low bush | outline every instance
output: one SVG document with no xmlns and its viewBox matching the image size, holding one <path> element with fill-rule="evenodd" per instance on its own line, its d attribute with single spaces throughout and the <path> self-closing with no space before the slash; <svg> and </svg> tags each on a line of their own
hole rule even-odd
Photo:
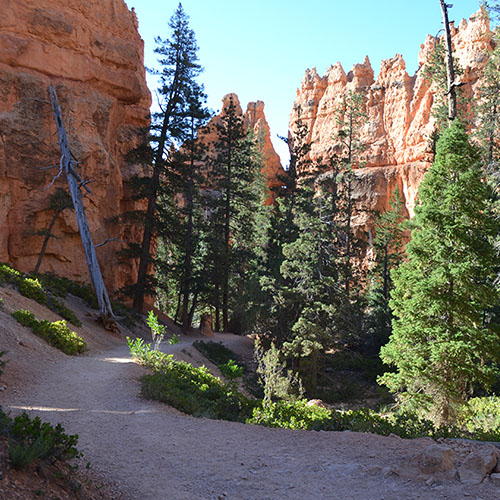
<svg viewBox="0 0 500 500">
<path fill-rule="evenodd" d="M 32 419 L 25 413 L 11 419 L 0 409 L 0 428 L 9 438 L 9 458 L 14 468 L 22 468 L 27 466 L 38 459 L 44 461 L 65 460 L 78 456 L 79 452 L 76 447 L 78 440 L 78 435 L 66 435 L 63 427 L 59 424 L 54 427 L 47 423 L 42 423 L 39 417 Z"/>
<path fill-rule="evenodd" d="M 193 342 L 193 346 L 208 359 L 216 365 L 225 364 L 232 360 L 238 363 L 239 359 L 238 356 L 231 350 L 219 342 L 209 341 L 210 342 L 200 341 Z"/>
<path fill-rule="evenodd" d="M 51 310 L 72 324 L 77 327 L 81 327 L 82 325 L 81 321 L 77 317 L 76 315 L 59 300 L 57 298 L 49 296 L 47 305 Z"/>
<path fill-rule="evenodd" d="M 54 295 L 64 298 L 66 297 L 68 293 L 82 299 L 91 307 L 95 309 L 98 309 L 97 300 L 94 291 L 89 285 L 71 280 L 67 278 L 60 277 L 52 273 L 37 274 L 36 276 L 39 280 L 45 289 L 49 290 Z"/>
<path fill-rule="evenodd" d="M 0 264 L 0 284 L 6 284 L 4 283 L 12 284 L 16 285 L 21 277 L 21 273 L 13 268 L 6 264 Z"/>
<path fill-rule="evenodd" d="M 45 320 L 38 321 L 31 312 L 26 310 L 20 310 L 13 313 L 12 315 L 18 322 L 27 327 L 31 328 L 34 333 L 42 338 L 51 345 L 59 349 L 66 354 L 71 355 L 83 353 L 87 350 L 87 346 L 83 339 L 76 334 L 75 332 L 71 331 L 64 320 L 53 322 Z"/>
<path fill-rule="evenodd" d="M 36 275 L 25 275 L 3 263 L 0 267 L 0 283 L 8 283 L 16 285 L 21 294 L 47 307 L 75 326 L 80 327 L 82 324 L 75 314 L 60 301 L 57 297 L 65 297 L 68 292 L 75 294 L 81 292 L 81 296 L 89 298 L 88 286 L 77 283 L 67 279 L 58 277 L 52 274 Z"/>
<path fill-rule="evenodd" d="M 226 379 L 233 380 L 242 376 L 244 371 L 243 367 L 238 365 L 232 358 L 227 363 L 223 363 L 218 365 L 218 367 L 222 374 Z"/>
<path fill-rule="evenodd" d="M 488 396 L 490 397 L 474 398 L 470 399 L 463 409 L 459 420 L 460 424 L 467 428 L 468 431 L 474 433 L 481 433 L 487 436 L 500 436 L 500 397 L 496 396 Z"/>
<path fill-rule="evenodd" d="M 7 361 L 3 360 L 2 361 L 2 357 L 8 352 L 6 351 L 0 351 L 0 376 L 2 375 L 3 371 L 4 368 L 7 363 Z"/>
<path fill-rule="evenodd" d="M 315 430 L 326 429 L 330 427 L 332 414 L 330 410 L 316 406 L 308 406 L 306 400 L 298 400 L 294 402 L 279 401 L 259 404 L 253 411 L 252 417 L 247 420 L 247 423 L 271 427 L 308 430 Z"/>
<path fill-rule="evenodd" d="M 170 405 L 184 412 L 195 416 L 236 421 L 244 421 L 251 416 L 254 403 L 235 389 L 210 373 L 206 367 L 197 368 L 186 362 L 174 360 L 172 355 L 168 355 L 153 349 L 141 339 L 133 340 L 127 339 L 133 357 L 142 364 L 152 369 L 154 374 L 142 377 L 142 393 L 144 397 L 161 401 Z"/>
</svg>

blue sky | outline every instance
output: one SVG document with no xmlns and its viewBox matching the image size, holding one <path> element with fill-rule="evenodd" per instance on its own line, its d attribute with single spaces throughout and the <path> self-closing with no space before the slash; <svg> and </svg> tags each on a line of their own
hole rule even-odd
<svg viewBox="0 0 500 500">
<path fill-rule="evenodd" d="M 354 63 L 362 62 L 367 54 L 377 75 L 381 60 L 392 57 L 397 53 L 403 54 L 410 76 L 416 71 L 418 53 L 427 33 L 435 35 L 442 27 L 439 0 L 349 0 L 183 0 L 182 4 L 190 19 L 191 28 L 195 31 L 199 47 L 199 59 L 205 70 L 200 79 L 208 95 L 208 105 L 215 111 L 219 110 L 222 96 L 230 92 L 237 93 L 244 109 L 249 101 L 261 100 L 265 102 L 265 113 L 271 128 L 272 139 L 279 154 L 286 158 L 286 149 L 276 135 L 286 136 L 290 111 L 306 68 L 316 67 L 321 76 L 331 64 L 340 61 L 347 73 Z M 138 16 L 140 33 L 145 42 L 145 60 L 148 67 L 156 66 L 154 36 L 169 37 L 168 21 L 178 5 L 178 0 L 125 0 L 129 8 L 134 7 Z M 457 23 L 463 18 L 467 19 L 480 7 L 477 0 L 448 0 L 453 5 L 449 17 Z M 153 77 L 148 79 L 152 92 L 157 85 Z"/>
</svg>

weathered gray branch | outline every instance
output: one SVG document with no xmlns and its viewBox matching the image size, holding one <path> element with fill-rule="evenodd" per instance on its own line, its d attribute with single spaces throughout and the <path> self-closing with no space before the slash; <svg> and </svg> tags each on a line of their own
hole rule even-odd
<svg viewBox="0 0 500 500">
<path fill-rule="evenodd" d="M 113 317 L 113 312 L 107 291 L 104 283 L 87 221 L 80 191 L 80 187 L 82 180 L 71 165 L 75 162 L 72 158 L 59 104 L 54 86 L 50 86 L 49 89 L 50 98 L 58 133 L 58 139 L 62 154 L 61 159 L 61 165 L 64 169 L 66 176 L 78 223 L 79 230 L 88 266 L 91 279 L 96 295 L 99 307 L 100 314 L 103 319 Z"/>
<path fill-rule="evenodd" d="M 110 242 L 116 241 L 120 242 L 124 242 L 125 241 L 115 237 L 111 238 L 106 238 L 103 242 L 94 245 L 94 248 L 97 248 L 105 245 Z"/>
<path fill-rule="evenodd" d="M 448 18 L 448 7 L 452 7 L 443 0 L 440 0 L 440 4 L 442 12 L 444 28 L 445 32 L 446 54 L 447 82 L 448 108 L 448 118 L 450 123 L 456 118 L 457 110 L 457 105 L 455 77 L 451 37 L 450 26 Z"/>
</svg>

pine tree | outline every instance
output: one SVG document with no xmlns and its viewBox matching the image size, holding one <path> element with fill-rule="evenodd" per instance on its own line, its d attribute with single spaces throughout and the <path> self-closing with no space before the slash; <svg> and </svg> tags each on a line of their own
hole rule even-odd
<svg viewBox="0 0 500 500">
<path fill-rule="evenodd" d="M 281 185 L 275 193 L 275 201 L 271 208 L 267 232 L 267 239 L 263 261 L 260 284 L 262 291 L 262 311 L 258 322 L 260 330 L 271 337 L 279 349 L 290 336 L 292 327 L 297 318 L 297 312 L 294 303 L 286 300 L 286 293 L 279 293 L 292 286 L 291 281 L 282 274 L 281 267 L 285 259 L 283 251 L 285 246 L 292 243 L 298 238 L 299 230 L 296 213 L 301 211 L 299 205 L 304 198 L 308 199 L 310 190 L 303 184 L 299 182 L 298 173 L 306 171 L 310 165 L 308 154 L 310 150 L 310 145 L 307 140 L 309 130 L 301 118 L 301 110 L 297 109 L 298 117 L 293 143 L 288 141 L 290 149 L 290 162 L 287 170 L 279 178 Z"/>
<path fill-rule="evenodd" d="M 253 134 L 244 127 L 243 116 L 230 94 L 228 102 L 216 125 L 217 139 L 214 145 L 214 155 L 209 161 L 210 190 L 206 197 L 207 203 L 207 211 L 210 215 L 211 234 L 207 243 L 208 266 L 212 288 L 210 300 L 216 311 L 216 329 L 220 329 L 221 323 L 220 313 L 222 313 L 222 329 L 229 332 L 231 311 L 233 315 L 233 323 L 237 328 L 236 313 L 246 289 L 243 284 L 254 265 L 256 249 L 256 232 L 255 227 L 260 209 L 263 204 L 264 186 L 261 171 L 261 159 Z"/>
<path fill-rule="evenodd" d="M 161 195 L 162 185 L 162 177 L 169 167 L 169 157 L 174 145 L 183 141 L 189 133 L 189 122 L 186 118 L 192 95 L 197 93 L 200 87 L 196 80 L 203 68 L 198 64 L 197 47 L 194 32 L 189 27 L 188 17 L 180 3 L 169 23 L 171 38 L 167 40 L 156 37 L 157 47 L 154 51 L 160 56 L 159 63 L 162 67 L 161 71 L 155 72 L 161 78 L 158 93 L 162 100 L 160 104 L 161 112 L 154 115 L 151 130 L 151 144 L 153 145 L 151 174 L 147 180 L 147 207 L 145 215 L 142 242 L 138 251 L 139 264 L 137 282 L 134 288 L 133 308 L 138 312 L 142 311 L 145 294 L 150 293 L 148 289 L 148 271 L 152 264 L 152 245 L 156 231 L 155 223 L 158 199 Z"/>
<path fill-rule="evenodd" d="M 370 272 L 370 279 L 368 295 L 368 310 L 366 327 L 369 335 L 370 350 L 378 354 L 380 347 L 387 342 L 392 330 L 392 311 L 389 306 L 390 294 L 393 288 L 393 283 L 391 272 L 399 267 L 404 255 L 403 246 L 403 232 L 402 224 L 405 219 L 405 211 L 398 185 L 391 195 L 388 210 L 379 214 L 374 222 L 375 236 L 372 246 L 375 254 Z"/>
<path fill-rule="evenodd" d="M 488 60 L 482 74 L 482 83 L 478 91 L 478 104 L 475 109 L 479 119 L 476 134 L 480 143 L 483 162 L 489 166 L 489 172 L 498 177 L 498 168 L 495 162 L 498 162 L 500 143 L 500 57 L 500 46 L 498 42 L 500 39 L 500 28 L 498 27 L 493 31 L 494 46 L 493 50 L 487 54 Z M 500 10 L 499 5 L 491 5 L 493 15 Z M 482 11 L 483 15 L 487 16 L 489 15 L 484 5 Z"/>
<path fill-rule="evenodd" d="M 457 407 L 465 401 L 475 387 L 488 388 L 498 371 L 499 349 L 499 326 L 490 320 L 490 310 L 498 304 L 499 294 L 493 283 L 499 259 L 492 242 L 497 230 L 497 222 L 492 218 L 489 186 L 483 180 L 476 149 L 471 145 L 462 124 L 455 120 L 438 141 L 435 162 L 420 185 L 418 206 L 412 224 L 412 238 L 405 248 L 409 259 L 394 273 L 394 287 L 391 304 L 394 313 L 393 330 L 389 343 L 381 349 L 381 357 L 384 362 L 396 367 L 396 373 L 387 373 L 379 380 L 393 392 L 397 392 L 402 404 L 428 410 L 441 424 L 453 421 Z"/>
<path fill-rule="evenodd" d="M 206 97 L 201 87 L 189 89 L 186 93 L 186 105 L 184 115 L 178 117 L 178 121 L 182 120 L 186 123 L 182 124 L 184 142 L 178 150 L 171 152 L 167 168 L 162 179 L 162 193 L 157 206 L 157 217 L 158 235 L 161 239 L 162 251 L 161 258 L 157 258 L 155 267 L 158 278 L 158 286 L 163 289 L 163 294 L 167 299 L 167 303 L 172 303 L 175 295 L 177 304 L 174 314 L 170 307 L 169 313 L 174 315 L 174 320 L 180 322 L 185 333 L 189 332 L 201 289 L 200 279 L 201 269 L 201 240 L 205 225 L 200 189 L 206 182 L 201 168 L 206 155 L 206 145 L 198 138 L 198 132 L 206 123 L 209 117 L 209 113 L 204 105 Z"/>
</svg>

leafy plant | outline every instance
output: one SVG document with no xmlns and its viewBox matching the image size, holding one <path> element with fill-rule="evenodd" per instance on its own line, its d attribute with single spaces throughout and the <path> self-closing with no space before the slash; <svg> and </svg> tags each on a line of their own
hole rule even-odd
<svg viewBox="0 0 500 500">
<path fill-rule="evenodd" d="M 25 467 L 37 459 L 48 460 L 63 460 L 75 457 L 79 454 L 76 447 L 78 440 L 78 435 L 69 435 L 65 434 L 64 429 L 59 423 L 54 428 L 48 423 L 42 423 L 39 417 L 32 419 L 25 413 L 15 418 L 12 422 L 9 432 L 9 458 L 12 464 L 16 468 L 20 468 Z"/>
<path fill-rule="evenodd" d="M 278 399 L 291 400 L 302 397 L 303 393 L 303 389 L 300 380 L 297 375 L 288 370 L 284 361 L 282 361 L 279 349 L 272 342 L 269 349 L 265 351 L 260 343 L 256 342 L 255 347 L 255 357 L 258 363 L 257 370 L 260 382 L 264 389 L 264 401 L 269 402 L 273 399 Z"/>
<path fill-rule="evenodd" d="M 6 264 L 0 264 L 0 283 L 5 283 L 12 284 L 16 285 L 21 277 L 21 273 L 13 268 Z"/>
<path fill-rule="evenodd" d="M 18 289 L 21 294 L 27 297 L 32 299 L 41 304 L 47 304 L 47 294 L 43 288 L 41 284 L 37 278 L 23 278 L 18 281 Z"/>
<path fill-rule="evenodd" d="M 31 328 L 34 333 L 42 338 L 51 345 L 59 349 L 66 354 L 71 355 L 82 353 L 88 349 L 86 344 L 82 338 L 72 331 L 69 328 L 64 320 L 53 322 L 45 320 L 38 321 L 33 314 L 27 310 L 17 310 L 12 315 L 15 319 L 24 326 Z"/>
<path fill-rule="evenodd" d="M 8 351 L 0 351 L 0 377 L 2 375 L 3 371 L 4 368 L 7 363 L 7 361 L 1 359 L 7 352 Z"/>
<path fill-rule="evenodd" d="M 233 380 L 237 378 L 242 376 L 244 371 L 243 367 L 238 365 L 234 360 L 230 359 L 227 363 L 223 363 L 218 365 L 219 370 L 220 370 L 224 377 L 230 380 Z"/>
<path fill-rule="evenodd" d="M 160 324 L 157 317 L 151 309 L 146 320 L 146 321 L 151 330 L 152 337 L 153 343 L 153 349 L 157 350 L 164 337 L 166 332 L 164 325 Z"/>
<path fill-rule="evenodd" d="M 210 342 L 202 341 L 195 341 L 193 345 L 196 349 L 208 359 L 217 365 L 226 363 L 232 360 L 238 361 L 237 355 L 230 349 L 224 345 L 220 342 L 208 341 Z"/>
<path fill-rule="evenodd" d="M 249 417 L 254 403 L 234 388 L 213 375 L 204 366 L 197 368 L 188 363 L 175 361 L 172 356 L 153 349 L 150 344 L 145 344 L 142 339 L 131 340 L 127 338 L 128 343 L 132 356 L 142 364 L 152 369 L 154 373 L 142 378 L 142 393 L 144 397 L 164 402 L 188 414 L 210 418 L 243 421 Z"/>
</svg>

